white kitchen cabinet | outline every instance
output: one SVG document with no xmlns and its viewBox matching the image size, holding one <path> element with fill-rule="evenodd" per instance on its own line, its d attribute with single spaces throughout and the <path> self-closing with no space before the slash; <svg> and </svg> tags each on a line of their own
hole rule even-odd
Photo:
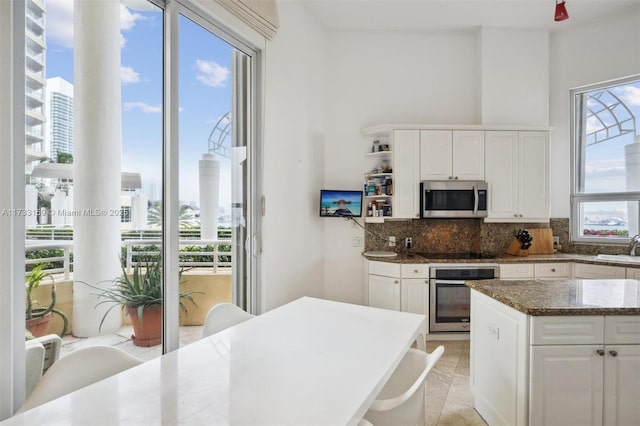
<svg viewBox="0 0 640 426">
<path fill-rule="evenodd" d="M 624 279 L 626 276 L 626 271 L 624 267 L 611 266 L 605 265 L 574 263 L 574 278 L 579 279 Z"/>
<path fill-rule="evenodd" d="M 486 131 L 485 136 L 485 175 L 488 186 L 488 215 L 485 222 L 545 222 L 549 220 L 548 156 L 549 148 L 548 132 L 530 131 Z"/>
<path fill-rule="evenodd" d="M 366 170 L 364 176 L 365 187 L 364 200 L 365 221 L 382 223 L 385 219 L 396 218 L 402 218 L 411 219 L 419 217 L 419 151 L 420 147 L 419 136 L 419 130 L 392 130 L 394 131 L 375 132 L 367 134 L 370 145 L 364 155 Z M 374 202 L 378 205 L 377 216 L 370 215 L 368 206 Z M 383 215 L 384 210 L 379 205 L 390 206 L 390 214 Z M 376 146 L 385 146 L 387 150 L 379 151 Z"/>
<path fill-rule="evenodd" d="M 470 373 L 470 388 L 475 400 L 474 407 L 489 425 L 526 426 L 528 421 L 527 406 L 527 386 L 529 374 L 527 332 L 528 334 L 528 316 L 472 289 L 471 294 Z"/>
<path fill-rule="evenodd" d="M 535 346 L 531 348 L 530 417 L 530 426 L 547 425 L 573 425 L 577 426 L 588 425 L 594 426 L 602 424 L 603 414 L 603 394 L 604 364 L 601 356 L 597 354 L 597 350 L 602 350 L 602 346 L 594 345 L 567 345 L 563 346 Z"/>
<path fill-rule="evenodd" d="M 394 310 L 400 310 L 400 264 L 386 262 L 372 261 L 368 261 L 368 278 L 369 300 L 369 305 L 375 307 Z"/>
<path fill-rule="evenodd" d="M 604 381 L 604 425 L 630 425 L 637 424 L 640 420 L 640 404 L 638 400 L 640 389 L 640 345 L 606 345 L 605 350 L 606 354 L 604 368 L 605 372 Z"/>
<path fill-rule="evenodd" d="M 633 279 L 640 280 L 640 268 L 626 268 L 626 278 L 629 279 Z"/>
<path fill-rule="evenodd" d="M 499 264 L 500 272 L 500 280 L 511 280 L 530 279 L 534 278 L 534 264 L 530 263 L 523 263 L 519 264 L 515 263 L 511 263 L 507 264 Z"/>
<path fill-rule="evenodd" d="M 429 307 L 429 269 L 427 264 L 406 264 L 401 266 L 401 311 L 428 315 Z"/>
<path fill-rule="evenodd" d="M 530 422 L 531 426 L 556 424 L 569 425 L 632 425 L 640 418 L 640 406 L 636 397 L 640 391 L 640 316 L 612 316 L 570 317 L 534 317 L 531 324 Z M 552 344 L 564 341 L 566 344 Z"/>
<path fill-rule="evenodd" d="M 420 134 L 420 180 L 484 180 L 484 131 L 476 131 L 427 130 L 422 130 Z"/>
<path fill-rule="evenodd" d="M 512 263 L 500 265 L 500 280 L 539 279 L 569 279 L 572 275 L 572 264 L 568 262 L 555 262 L 551 263 Z"/>
<path fill-rule="evenodd" d="M 400 310 L 401 305 L 400 300 L 400 278 L 395 278 L 369 274 L 369 306 L 393 310 Z"/>
<path fill-rule="evenodd" d="M 406 218 L 411 219 L 419 217 L 419 162 L 420 154 L 419 130 L 395 130 L 394 135 L 394 195 L 392 215 L 393 218 Z"/>
<path fill-rule="evenodd" d="M 427 264 L 399 264 L 384 262 L 368 261 L 369 306 L 421 314 L 428 316 L 429 304 L 429 283 L 428 278 L 429 268 Z"/>
<path fill-rule="evenodd" d="M 534 265 L 534 274 L 535 278 L 540 279 L 567 279 L 571 278 L 572 274 L 572 267 L 571 263 L 565 263 L 556 262 L 552 263 L 538 263 Z"/>
</svg>

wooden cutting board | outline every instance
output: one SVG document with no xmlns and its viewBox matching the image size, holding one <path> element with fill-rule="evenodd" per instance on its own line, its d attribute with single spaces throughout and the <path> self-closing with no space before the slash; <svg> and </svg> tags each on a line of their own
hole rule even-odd
<svg viewBox="0 0 640 426">
<path fill-rule="evenodd" d="M 533 229 L 528 229 L 528 231 L 533 237 L 532 244 L 528 250 L 530 254 L 553 254 L 553 236 L 552 229 L 548 228 L 535 228 Z"/>
</svg>

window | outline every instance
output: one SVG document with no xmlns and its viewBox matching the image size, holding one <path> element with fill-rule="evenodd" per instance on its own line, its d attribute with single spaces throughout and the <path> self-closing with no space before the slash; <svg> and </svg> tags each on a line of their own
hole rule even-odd
<svg viewBox="0 0 640 426">
<path fill-rule="evenodd" d="M 640 117 L 640 75 L 576 89 L 571 92 L 572 110 L 573 187 L 571 199 L 572 211 L 572 239 L 578 242 L 598 242 L 626 244 L 631 236 L 638 234 L 640 225 L 639 211 L 640 199 Z"/>
</svg>

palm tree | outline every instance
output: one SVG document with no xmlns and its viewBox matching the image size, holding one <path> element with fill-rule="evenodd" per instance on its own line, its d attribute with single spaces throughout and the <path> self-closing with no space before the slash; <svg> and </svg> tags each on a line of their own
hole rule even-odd
<svg viewBox="0 0 640 426">
<path fill-rule="evenodd" d="M 192 208 L 187 204 L 180 205 L 179 218 L 179 225 L 180 229 L 186 229 L 198 226 L 198 222 L 196 219 Z M 148 218 L 147 220 L 149 225 L 160 226 L 162 225 L 162 220 L 163 216 L 162 209 L 162 202 L 153 202 L 150 206 L 148 212 Z"/>
</svg>

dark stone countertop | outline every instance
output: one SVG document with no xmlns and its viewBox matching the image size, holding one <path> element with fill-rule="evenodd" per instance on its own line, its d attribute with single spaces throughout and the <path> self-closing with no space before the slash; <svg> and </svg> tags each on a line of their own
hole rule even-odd
<svg viewBox="0 0 640 426">
<path fill-rule="evenodd" d="M 570 262 L 634 268 L 640 268 L 640 263 L 636 264 L 625 262 L 618 262 L 607 260 L 600 260 L 594 255 L 574 254 L 566 253 L 530 255 L 526 256 L 500 255 L 494 258 L 470 259 L 431 259 L 417 254 L 411 255 L 404 253 L 399 253 L 397 257 L 382 257 L 365 256 L 363 252 L 363 256 L 368 260 L 394 263 L 409 264 L 414 264 L 427 263 L 431 264 L 442 263 L 496 263 L 500 264 L 505 263 L 539 263 Z"/>
<path fill-rule="evenodd" d="M 526 280 L 512 281 L 488 280 L 466 281 L 467 286 L 523 313 L 534 316 L 598 315 L 640 315 L 640 281 L 629 279 L 595 280 Z"/>
</svg>

